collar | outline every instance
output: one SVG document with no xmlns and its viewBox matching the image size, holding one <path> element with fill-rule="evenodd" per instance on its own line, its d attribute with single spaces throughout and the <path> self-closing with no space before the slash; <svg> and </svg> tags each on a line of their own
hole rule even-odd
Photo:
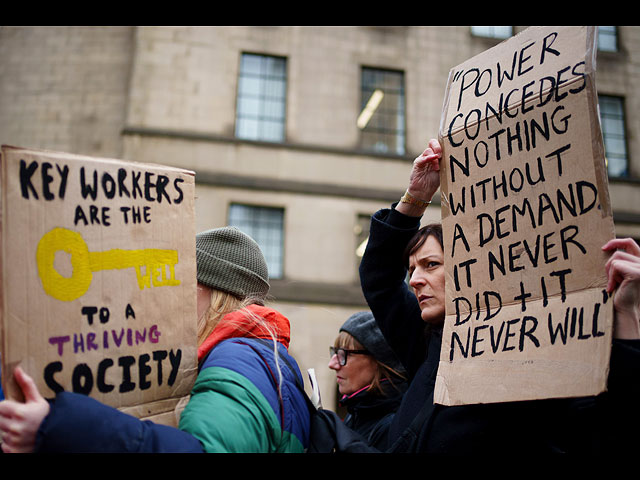
<svg viewBox="0 0 640 480">
<path fill-rule="evenodd" d="M 231 338 L 248 337 L 268 339 L 272 339 L 270 331 L 262 324 L 253 320 L 250 316 L 255 315 L 263 319 L 278 341 L 288 348 L 290 339 L 290 324 L 288 319 L 279 312 L 271 308 L 253 304 L 245 308 L 230 313 L 224 316 L 209 336 L 198 348 L 198 361 L 205 357 L 213 347 L 222 341 Z"/>
</svg>

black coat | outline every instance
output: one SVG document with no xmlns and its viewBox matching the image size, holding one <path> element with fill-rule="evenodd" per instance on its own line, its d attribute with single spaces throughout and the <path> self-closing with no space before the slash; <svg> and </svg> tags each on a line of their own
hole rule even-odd
<svg viewBox="0 0 640 480">
<path fill-rule="evenodd" d="M 368 245 L 360 267 L 360 275 L 364 295 L 385 337 L 403 363 L 409 375 L 409 387 L 389 429 L 389 442 L 397 440 L 426 405 L 424 421 L 418 427 L 417 439 L 411 449 L 418 452 L 455 454 L 489 452 L 524 454 L 556 452 L 615 452 L 621 449 L 637 450 L 640 441 L 628 438 L 627 432 L 640 427 L 640 409 L 634 406 L 640 395 L 640 341 L 614 341 L 611 357 L 608 391 L 595 397 L 456 406 L 437 405 L 432 402 L 441 345 L 441 330 L 429 327 L 422 321 L 417 301 L 405 282 L 406 272 L 402 262 L 402 253 L 407 243 L 419 228 L 419 219 L 405 216 L 392 209 L 384 209 L 373 215 Z"/>
<path fill-rule="evenodd" d="M 374 394 L 366 390 L 361 391 L 351 396 L 345 397 L 339 401 L 346 408 L 348 412 L 344 420 L 344 424 L 366 438 L 369 445 L 383 451 L 387 448 L 387 436 L 389 427 L 392 423 L 393 417 L 401 402 L 403 394 L 407 387 L 406 383 L 398 381 L 394 386 L 385 382 L 383 390 L 385 395 Z"/>
</svg>

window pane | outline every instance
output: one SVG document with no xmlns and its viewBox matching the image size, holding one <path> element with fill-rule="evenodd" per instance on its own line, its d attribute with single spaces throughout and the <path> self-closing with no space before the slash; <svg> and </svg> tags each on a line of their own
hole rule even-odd
<svg viewBox="0 0 640 480">
<path fill-rule="evenodd" d="M 246 117 L 250 117 L 257 118 L 259 111 L 260 104 L 258 99 L 256 98 L 245 97 L 238 100 L 238 112 L 241 116 Z"/>
<path fill-rule="evenodd" d="M 274 120 L 284 120 L 284 111 L 282 103 L 277 101 L 266 99 L 262 104 L 262 109 L 263 117 L 265 121 L 270 122 Z"/>
<path fill-rule="evenodd" d="M 252 74 L 256 75 L 260 75 L 261 65 L 261 56 L 255 55 L 243 55 L 241 59 L 241 70 L 245 75 Z"/>
<path fill-rule="evenodd" d="M 250 54 L 243 54 L 241 59 L 238 88 L 236 128 L 236 136 L 247 139 L 279 142 L 284 140 L 284 134 L 286 103 L 286 59 L 278 57 Z"/>
<path fill-rule="evenodd" d="M 282 80 L 278 79 L 266 79 L 264 82 L 264 96 L 273 99 L 277 99 L 281 101 L 285 99 L 285 84 Z"/>
<path fill-rule="evenodd" d="M 237 204 L 230 204 L 228 224 L 236 227 L 254 239 L 260 247 L 267 262 L 270 278 L 283 278 L 283 253 L 284 237 L 283 226 L 284 210 L 280 208 L 262 207 Z"/>
<path fill-rule="evenodd" d="M 239 92 L 242 92 L 242 96 L 253 96 L 258 97 L 260 94 L 260 82 L 258 77 L 243 76 L 239 78 Z"/>
<path fill-rule="evenodd" d="M 617 28 L 614 26 L 598 26 L 598 50 L 603 51 L 607 51 L 614 52 L 618 50 L 617 45 Z"/>
<path fill-rule="evenodd" d="M 609 175 L 613 177 L 628 176 L 628 162 L 626 144 L 626 128 L 625 123 L 623 99 L 618 97 L 599 95 L 599 106 L 607 166 Z"/>
<path fill-rule="evenodd" d="M 478 36 L 500 39 L 504 39 L 508 38 L 512 36 L 512 26 L 471 26 L 471 31 L 473 35 Z"/>
<path fill-rule="evenodd" d="M 237 136 L 243 138 L 258 138 L 259 124 L 257 120 L 250 119 L 246 118 L 237 124 Z"/>
<path fill-rule="evenodd" d="M 404 78 L 403 72 L 376 69 L 363 67 L 361 75 L 361 110 L 356 124 L 361 131 L 361 146 L 366 150 L 383 153 L 392 153 L 401 155 L 405 153 L 405 111 Z"/>
</svg>

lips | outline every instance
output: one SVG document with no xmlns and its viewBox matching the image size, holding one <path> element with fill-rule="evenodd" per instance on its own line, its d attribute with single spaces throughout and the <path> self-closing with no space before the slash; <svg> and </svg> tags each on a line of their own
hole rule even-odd
<svg viewBox="0 0 640 480">
<path fill-rule="evenodd" d="M 419 304 L 420 303 L 424 303 L 422 302 L 427 301 L 433 298 L 432 296 L 425 294 L 420 294 L 418 297 Z"/>
</svg>

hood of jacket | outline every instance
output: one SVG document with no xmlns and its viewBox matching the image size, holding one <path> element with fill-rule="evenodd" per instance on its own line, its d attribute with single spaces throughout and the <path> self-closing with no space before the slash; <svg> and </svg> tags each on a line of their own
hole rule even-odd
<svg viewBox="0 0 640 480">
<path fill-rule="evenodd" d="M 224 316 L 209 336 L 198 348 L 198 361 L 205 357 L 212 348 L 222 341 L 231 338 L 245 337 L 252 338 L 272 339 L 274 338 L 288 349 L 290 340 L 290 322 L 283 314 L 271 308 L 254 304 L 247 307 L 230 313 Z"/>
</svg>

